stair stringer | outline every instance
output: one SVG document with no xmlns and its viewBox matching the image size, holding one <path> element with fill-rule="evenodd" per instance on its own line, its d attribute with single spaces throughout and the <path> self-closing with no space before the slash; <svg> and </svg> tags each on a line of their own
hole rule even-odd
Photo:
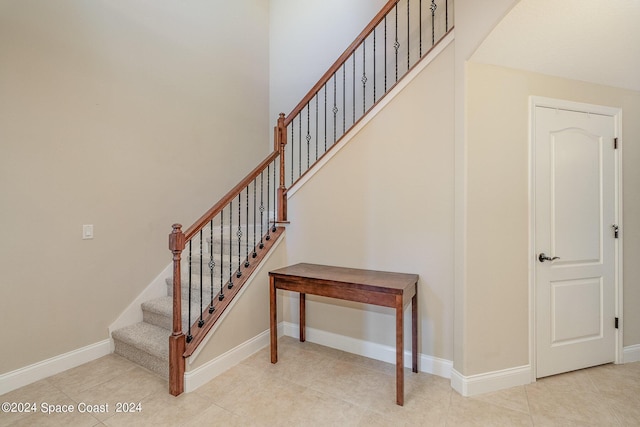
<svg viewBox="0 0 640 427">
<path fill-rule="evenodd" d="M 286 230 L 278 238 L 270 250 L 261 261 L 257 268 L 221 316 L 195 352 L 187 359 L 185 377 L 185 392 L 191 392 L 240 362 L 265 346 L 269 344 L 269 281 L 268 272 L 286 265 Z M 278 306 L 281 312 L 282 302 Z M 282 319 L 282 312 L 278 317 Z"/>
<path fill-rule="evenodd" d="M 298 179 L 291 187 L 286 190 L 287 198 L 291 197 L 301 188 L 317 173 L 372 120 L 426 68 L 440 53 L 446 49 L 448 45 L 454 41 L 455 36 L 453 28 L 404 76 L 398 82 L 381 100 L 377 103 L 352 127 L 333 146 Z"/>
</svg>

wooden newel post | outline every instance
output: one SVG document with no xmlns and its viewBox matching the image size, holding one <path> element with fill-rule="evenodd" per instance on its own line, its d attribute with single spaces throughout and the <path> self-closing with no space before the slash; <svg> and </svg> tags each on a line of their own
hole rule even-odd
<svg viewBox="0 0 640 427">
<path fill-rule="evenodd" d="M 185 246 L 185 236 L 181 229 L 181 224 L 173 224 L 173 229 L 169 237 L 169 248 L 173 255 L 173 332 L 169 339 L 169 383 L 170 393 L 175 396 L 184 392 L 184 382 L 185 360 L 183 356 L 186 344 L 185 340 L 185 336 L 182 330 L 181 297 L 181 255 Z"/>
<path fill-rule="evenodd" d="M 280 174 L 279 185 L 277 193 L 277 203 L 278 205 L 277 222 L 282 223 L 287 222 L 287 202 L 285 182 L 285 147 L 287 143 L 286 127 L 285 122 L 285 117 L 284 113 L 280 113 L 275 131 L 276 140 L 275 143 L 278 147 L 274 147 L 279 151 L 280 159 Z"/>
</svg>

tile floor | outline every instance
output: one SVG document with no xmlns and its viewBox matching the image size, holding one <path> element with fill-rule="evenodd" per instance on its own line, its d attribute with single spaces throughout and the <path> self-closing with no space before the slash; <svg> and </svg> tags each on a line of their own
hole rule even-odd
<svg viewBox="0 0 640 427">
<path fill-rule="evenodd" d="M 279 342 L 279 362 L 275 365 L 269 364 L 269 348 L 262 350 L 194 392 L 175 397 L 168 394 L 167 382 L 146 370 L 116 355 L 110 355 L 0 396 L 0 402 L 34 402 L 39 412 L 30 414 L 0 413 L 0 426 L 314 426 L 520 426 L 640 426 L 640 363 L 603 366 L 542 379 L 533 384 L 465 399 L 451 389 L 449 380 L 423 373 L 415 374 L 407 370 L 405 376 L 405 407 L 395 406 L 395 373 L 393 365 L 309 343 L 301 343 L 284 336 Z M 77 412 L 44 414 L 43 405 L 72 405 Z M 109 412 L 78 413 L 82 404 L 101 405 Z M 116 413 L 117 402 L 134 404 L 132 413 Z"/>
</svg>

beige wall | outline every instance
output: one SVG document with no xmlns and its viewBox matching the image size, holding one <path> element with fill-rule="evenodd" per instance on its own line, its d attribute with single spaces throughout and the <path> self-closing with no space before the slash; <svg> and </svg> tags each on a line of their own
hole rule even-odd
<svg viewBox="0 0 640 427">
<path fill-rule="evenodd" d="M 68 1 L 5 0 L 0 3 L 0 223 L 4 224 L 0 246 L 0 315 L 2 319 L 0 374 L 109 338 L 107 328 L 142 289 L 171 261 L 166 239 L 173 221 L 189 225 L 268 153 L 268 2 L 253 0 L 239 2 L 165 1 Z M 82 224 L 95 224 L 95 240 L 81 240 Z"/>
<path fill-rule="evenodd" d="M 271 128 L 275 125 L 278 114 L 282 112 L 288 114 L 313 86 L 387 2 L 387 0 L 317 0 L 313 1 L 287 0 L 270 0 L 270 106 Z"/>
<path fill-rule="evenodd" d="M 467 271 L 467 261 L 469 257 L 466 238 L 467 234 L 467 146 L 466 121 L 467 107 L 466 102 L 467 90 L 466 69 L 467 61 L 489 33 L 495 26 L 519 0 L 454 0 L 456 34 L 455 62 L 455 182 L 455 228 L 454 239 L 455 243 L 454 284 L 454 344 L 454 370 L 467 376 L 468 366 L 467 342 L 470 338 L 468 325 L 470 321 L 467 315 L 468 294 Z"/>
<path fill-rule="evenodd" d="M 453 164 L 454 88 L 453 73 L 454 49 L 452 44 L 426 68 L 340 151 L 331 161 L 289 199 L 289 216 L 292 222 L 287 231 L 288 263 L 307 262 L 419 274 L 419 328 L 421 353 L 449 360 L 453 358 L 453 197 L 454 173 Z M 392 310 L 357 304 L 342 303 L 309 297 L 306 322 L 309 327 L 394 347 L 394 324 Z M 297 323 L 297 314 L 285 313 L 285 320 Z"/>
<path fill-rule="evenodd" d="M 622 227 L 624 235 L 624 346 L 640 344 L 640 316 L 636 308 L 640 303 L 640 292 L 636 284 L 640 278 L 640 269 L 635 261 L 640 255 L 640 201 L 637 197 L 640 175 L 635 166 L 640 159 L 640 150 L 635 142 L 640 139 L 640 124 L 634 118 L 640 116 L 640 93 L 500 67 L 468 63 L 467 122 L 468 202 L 466 316 L 467 337 L 465 351 L 467 360 L 465 376 L 529 364 L 528 237 L 528 164 L 528 140 L 529 96 L 534 95 L 623 108 L 623 187 L 624 219 Z"/>
</svg>

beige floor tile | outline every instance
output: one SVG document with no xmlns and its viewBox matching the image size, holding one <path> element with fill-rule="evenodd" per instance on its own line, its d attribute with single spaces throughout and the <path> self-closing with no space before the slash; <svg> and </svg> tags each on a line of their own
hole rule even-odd
<svg viewBox="0 0 640 427">
<path fill-rule="evenodd" d="M 51 383 L 64 392 L 70 395 L 73 395 L 101 384 L 107 382 L 116 377 L 125 374 L 137 366 L 126 359 L 115 354 L 111 354 L 48 378 Z"/>
<path fill-rule="evenodd" d="M 521 412 L 505 408 L 476 399 L 463 397 L 453 392 L 449 411 L 447 417 L 447 426 L 481 426 L 485 427 L 492 426 L 532 426 L 533 422 L 530 415 Z"/>
<path fill-rule="evenodd" d="M 591 391 L 572 389 L 566 391 L 532 386 L 525 386 L 531 415 L 535 423 L 542 423 L 549 419 L 564 419 L 589 425 L 612 426 L 617 424 L 611 406 L 606 404 L 602 395 Z"/>
<path fill-rule="evenodd" d="M 395 402 L 395 392 L 396 388 L 395 381 L 395 376 L 389 375 L 368 369 L 360 367 L 351 363 L 344 362 L 336 359 L 328 366 L 326 370 L 315 376 L 312 383 L 313 384 L 308 387 L 321 392 L 342 399 L 365 408 L 369 408 L 375 402 L 385 399 L 390 401 Z"/>
<path fill-rule="evenodd" d="M 285 337 L 280 342 L 278 364 L 271 364 L 267 347 L 193 392 L 175 398 L 168 393 L 166 381 L 119 356 L 111 355 L 1 396 L 1 401 L 34 402 L 39 406 L 43 402 L 76 405 L 80 402 L 111 405 L 109 414 L 0 414 L 0 426 L 182 426 L 389 426 L 569 426 L 640 426 L 640 363 L 603 366 L 542 379 L 532 384 L 464 399 L 450 388 L 450 379 L 405 370 L 405 406 L 395 405 L 395 369 L 393 365 Z M 141 403 L 141 412 L 115 414 L 112 404 L 127 400 Z"/>
<path fill-rule="evenodd" d="M 505 408 L 518 411 L 526 414 L 530 414 L 527 396 L 524 387 L 520 386 L 485 394 L 480 395 L 474 398 L 485 402 Z"/>
</svg>

